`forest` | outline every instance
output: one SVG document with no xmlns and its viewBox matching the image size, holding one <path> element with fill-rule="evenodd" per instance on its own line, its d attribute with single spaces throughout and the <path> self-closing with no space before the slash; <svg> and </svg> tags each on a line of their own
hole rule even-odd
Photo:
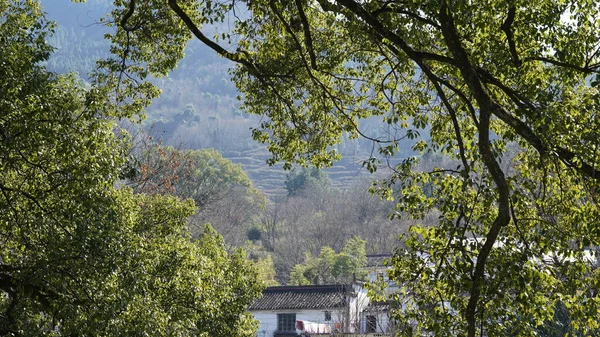
<svg viewBox="0 0 600 337">
<path fill-rule="evenodd" d="M 199 43 L 186 46 L 185 56 L 168 77 L 154 79 L 155 83 L 163 92 L 144 112 L 144 119 L 140 124 L 124 121 L 120 124 L 134 136 L 135 170 L 139 173 L 131 183 L 137 193 L 173 194 L 183 199 L 192 198 L 198 208 L 197 213 L 187 221 L 193 235 L 200 234 L 205 223 L 209 223 L 222 236 L 229 251 L 243 247 L 253 260 L 271 263 L 277 284 L 287 284 L 293 267 L 307 262 L 306 256 L 318 256 L 325 246 L 341 252 L 346 241 L 358 236 L 365 240 L 365 254 L 391 254 L 399 244 L 398 236 L 407 231 L 412 221 L 389 220 L 395 204 L 368 193 L 371 181 L 361 163 L 371 155 L 373 144 L 370 140 L 346 138 L 337 148 L 344 158 L 331 168 L 305 168 L 299 166 L 287 171 L 280 165 L 268 165 L 269 153 L 262 143 L 253 140 L 250 128 L 259 127 L 259 119 L 240 110 L 239 94 L 228 74 L 229 63 Z M 94 17 L 109 10 L 110 2 L 95 1 L 87 4 L 42 2 L 49 18 L 57 22 L 56 32 L 47 40 L 56 49 L 47 62 L 47 69 L 57 73 L 76 72 L 84 78 L 93 70 L 96 59 L 107 55 L 110 44 L 102 37 L 105 32 Z M 374 136 L 389 131 L 377 125 L 382 122 L 375 118 L 364 122 L 362 126 Z M 415 154 L 406 143 L 402 156 Z M 435 157 L 429 156 L 425 165 L 433 165 Z M 429 221 L 434 224 L 434 214 Z"/>
<path fill-rule="evenodd" d="M 363 280 L 367 254 L 390 254 L 387 277 L 398 285 L 402 293 L 386 298 L 374 291 L 373 298 L 390 304 L 400 336 L 590 336 L 599 334 L 600 297 L 598 259 L 600 212 L 598 207 L 600 126 L 600 4 L 590 0 L 516 2 L 354 0 L 50 1 L 0 0 L 0 287 L 0 336 L 112 336 L 116 335 L 223 336 L 254 336 L 257 325 L 246 309 L 268 285 L 337 284 Z"/>
</svg>

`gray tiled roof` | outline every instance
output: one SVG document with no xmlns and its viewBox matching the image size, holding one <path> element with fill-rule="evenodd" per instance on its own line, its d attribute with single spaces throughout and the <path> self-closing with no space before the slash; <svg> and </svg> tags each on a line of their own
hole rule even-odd
<svg viewBox="0 0 600 337">
<path fill-rule="evenodd" d="M 315 286 L 291 286 L 269 287 L 264 289 L 262 298 L 257 299 L 249 308 L 251 310 L 269 310 L 292 309 L 330 309 L 343 307 L 346 303 L 346 298 L 351 294 L 353 290 L 351 285 L 317 285 Z"/>
</svg>

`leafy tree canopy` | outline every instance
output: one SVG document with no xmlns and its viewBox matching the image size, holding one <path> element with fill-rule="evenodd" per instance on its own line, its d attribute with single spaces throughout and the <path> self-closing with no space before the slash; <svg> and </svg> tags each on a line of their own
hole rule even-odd
<svg viewBox="0 0 600 337">
<path fill-rule="evenodd" d="M 311 188 L 318 188 L 327 187 L 331 184 L 327 176 L 326 172 L 315 167 L 301 167 L 292 169 L 290 173 L 287 174 L 284 184 L 289 196 L 293 196 L 301 194 L 304 191 Z"/>
<path fill-rule="evenodd" d="M 259 258 L 254 264 L 257 270 L 259 276 L 261 280 L 265 286 L 278 286 L 279 284 L 276 279 L 276 274 L 274 266 L 273 261 L 270 255 L 268 255 L 264 258 Z"/>
<path fill-rule="evenodd" d="M 139 166 L 132 183 L 137 191 L 147 193 L 174 194 L 184 199 L 191 198 L 201 208 L 224 198 L 236 188 L 248 189 L 248 195 L 254 195 L 260 200 L 260 193 L 253 188 L 250 180 L 239 164 L 235 164 L 223 157 L 219 151 L 214 149 L 190 150 L 181 150 L 151 142 L 137 152 L 142 152 L 136 155 Z"/>
<path fill-rule="evenodd" d="M 372 190 L 397 201 L 396 215 L 422 218 L 434 209 L 440 212 L 439 224 L 432 228 L 415 226 L 405 240 L 407 248 L 394 256 L 392 275 L 411 296 L 395 317 L 416 333 L 443 335 L 506 335 L 516 331 L 523 335 L 532 335 L 555 316 L 556 307 L 568 310 L 570 332 L 589 335 L 598 328 L 598 272 L 589 261 L 588 249 L 600 245 L 599 215 L 597 198 L 600 176 L 598 167 L 600 50 L 600 4 L 593 0 L 547 1 L 412 1 L 348 0 L 168 1 L 164 2 L 116 1 L 112 19 L 118 30 L 111 38 L 115 59 L 104 62 L 109 74 L 165 74 L 182 55 L 185 42 L 193 36 L 238 65 L 232 74 L 244 97 L 244 110 L 265 116 L 261 127 L 253 132 L 256 139 L 267 143 L 275 161 L 328 165 L 340 155 L 332 149 L 342 136 L 367 137 L 356 120 L 377 116 L 387 131 L 372 139 L 379 153 L 364 164 L 372 171 L 389 162 L 380 159 L 398 154 L 400 138 L 416 139 L 412 149 L 424 153 L 435 152 L 454 159 L 453 163 L 427 171 L 414 170 L 419 158 L 410 158 L 393 167 L 391 178 L 375 185 Z M 235 22 L 233 33 L 219 38 L 235 38 L 237 51 L 228 51 L 202 32 L 202 24 L 238 17 L 241 2 L 248 13 Z M 117 76 L 101 75 L 98 80 L 115 86 Z M 153 95 L 151 89 L 137 91 L 140 100 Z M 128 95 L 133 89 L 127 86 L 119 88 Z"/>
<path fill-rule="evenodd" d="M 134 167 L 134 173 L 131 178 L 130 183 L 136 192 L 150 194 L 168 194 L 175 195 L 183 199 L 191 198 L 199 209 L 187 222 L 194 237 L 201 233 L 205 224 L 209 223 L 224 237 L 228 250 L 233 250 L 242 246 L 246 240 L 246 233 L 253 221 L 266 206 L 266 198 L 259 190 L 253 187 L 250 180 L 239 164 L 235 164 L 223 157 L 220 152 L 214 149 L 190 150 L 181 150 L 151 142 L 149 143 L 139 142 L 143 144 L 132 155 L 134 159 L 129 164 Z"/>
<path fill-rule="evenodd" d="M 48 73 L 41 64 L 50 55 L 51 49 L 45 42 L 53 26 L 45 20 L 36 1 L 0 1 L 0 163 L 0 336 L 122 336 L 145 335 L 178 336 L 254 336 L 255 323 L 245 309 L 260 292 L 256 272 L 246 261 L 242 253 L 227 255 L 222 238 L 208 226 L 198 240 L 192 241 L 186 227 L 186 218 L 195 212 L 192 201 L 181 202 L 175 197 L 134 194 L 131 188 L 115 188 L 124 171 L 127 137 L 117 136 L 114 116 L 128 115 L 138 108 L 122 110 L 111 95 L 111 87 L 94 86 L 86 90 L 73 76 Z M 126 103 L 137 105 L 135 98 Z"/>
<path fill-rule="evenodd" d="M 321 249 L 319 256 L 314 256 L 310 253 L 306 253 L 304 263 L 295 265 L 290 273 L 290 278 L 289 283 L 293 285 L 326 284 L 350 283 L 362 278 L 367 275 L 363 269 L 366 265 L 367 261 L 365 245 L 366 241 L 356 235 L 347 241 L 342 252 L 336 254 L 334 250 L 330 247 L 326 246 Z"/>
</svg>

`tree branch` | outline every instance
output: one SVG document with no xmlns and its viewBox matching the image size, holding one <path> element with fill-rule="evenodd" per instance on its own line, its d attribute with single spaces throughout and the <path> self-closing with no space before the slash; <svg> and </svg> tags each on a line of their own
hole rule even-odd
<svg viewBox="0 0 600 337">
<path fill-rule="evenodd" d="M 129 19 L 131 18 L 135 11 L 136 4 L 136 0 L 130 0 L 129 6 L 127 11 L 120 21 L 120 25 L 124 31 L 129 32 L 133 31 L 139 28 L 140 24 L 133 27 L 128 27 L 127 24 Z"/>
<path fill-rule="evenodd" d="M 488 109 L 494 115 L 504 122 L 538 151 L 542 155 L 548 153 L 548 147 L 536 133 L 523 121 L 513 116 L 501 106 L 493 101 L 484 91 L 480 81 L 482 79 L 487 82 L 495 85 L 505 92 L 520 108 L 526 108 L 534 110 L 538 109 L 524 98 L 517 92 L 507 87 L 486 71 L 471 65 L 474 71 L 470 74 L 471 78 L 465 80 L 469 86 L 478 83 L 479 89 L 475 99 L 479 101 L 482 97 L 487 96 Z M 442 55 L 426 52 L 416 51 L 411 47 L 399 36 L 388 29 L 354 0 L 341 0 L 337 2 L 350 10 L 367 24 L 380 36 L 387 39 L 400 48 L 404 53 L 421 67 L 422 61 L 435 61 L 445 63 L 461 69 L 461 62 L 455 54 L 453 58 Z M 600 179 L 600 171 L 588 163 L 584 162 L 578 165 L 574 165 L 573 160 L 576 156 L 573 152 L 563 148 L 558 148 L 553 151 L 567 164 L 587 176 L 594 179 Z M 537 57 L 523 60 L 530 61 L 534 60 L 546 62 L 555 65 L 569 68 L 586 73 L 597 72 L 600 67 L 600 64 L 597 64 L 581 67 L 547 58 Z M 506 29 L 510 28 L 515 14 L 509 13 L 507 20 L 503 25 Z M 328 10 L 338 10 L 330 6 Z M 324 0 L 319 1 L 323 7 Z"/>
<path fill-rule="evenodd" d="M 462 75 L 474 96 L 480 108 L 479 133 L 479 149 L 482 159 L 496 186 L 498 193 L 498 214 L 494 220 L 488 232 L 484 243 L 479 253 L 473 275 L 469 299 L 466 309 L 465 316 L 467 323 L 467 336 L 476 337 L 477 309 L 485 276 L 486 263 L 489 256 L 502 228 L 510 223 L 509 202 L 509 188 L 505 176 L 491 151 L 490 140 L 490 118 L 493 110 L 498 110 L 498 106 L 489 96 L 479 79 L 476 70 L 469 61 L 469 56 L 460 41 L 460 37 L 447 4 L 444 0 L 440 9 L 439 20 L 442 24 L 442 32 L 447 45 L 457 63 Z"/>
<path fill-rule="evenodd" d="M 503 24 L 500 26 L 501 30 L 505 33 L 509 46 L 510 53 L 514 64 L 517 68 L 522 64 L 518 56 L 514 39 L 514 35 L 511 29 L 511 26 L 514 21 L 516 13 L 516 7 L 513 5 L 509 8 L 507 16 Z"/>
<path fill-rule="evenodd" d="M 309 23 L 300 0 L 295 0 L 296 7 L 297 7 L 302 24 L 305 40 L 305 42 L 310 59 L 312 68 L 316 70 L 317 68 L 316 57 L 314 52 L 312 40 Z"/>
<path fill-rule="evenodd" d="M 466 157 L 466 153 L 464 143 L 462 136 L 461 131 L 456 112 L 454 108 L 449 101 L 443 89 L 440 84 L 436 81 L 437 77 L 424 63 L 421 67 L 424 72 L 432 82 L 436 90 L 438 95 L 449 114 L 450 114 L 457 142 L 459 149 L 459 154 L 464 167 L 464 171 L 463 169 L 462 172 L 463 177 L 468 177 L 470 170 L 470 166 Z"/>
<path fill-rule="evenodd" d="M 410 11 L 397 8 L 391 8 L 386 6 L 382 6 L 382 7 L 370 13 L 376 17 L 383 13 L 392 13 L 405 15 L 416 20 L 431 26 L 438 29 L 440 28 L 440 25 L 436 22 L 432 20 L 423 17 L 415 13 Z"/>
<path fill-rule="evenodd" d="M 261 73 L 254 63 L 250 62 L 244 53 L 233 53 L 228 51 L 204 35 L 200 29 L 178 4 L 177 0 L 168 0 L 168 5 L 185 24 L 195 37 L 220 55 L 230 60 L 243 65 L 256 77 L 261 77 Z"/>
<path fill-rule="evenodd" d="M 456 60 L 443 55 L 428 52 L 416 51 L 401 37 L 388 29 L 370 13 L 365 10 L 360 4 L 353 0 L 339 0 L 338 2 L 351 11 L 373 28 L 373 30 L 383 38 L 390 40 L 393 44 L 397 45 L 400 49 L 412 59 L 422 61 L 429 60 L 441 62 L 453 65 L 456 65 Z"/>
<path fill-rule="evenodd" d="M 557 66 L 574 70 L 587 74 L 596 73 L 600 73 L 600 63 L 596 63 L 591 65 L 587 65 L 583 67 L 564 62 L 553 59 L 546 57 L 536 56 L 534 57 L 528 57 L 524 59 L 524 62 L 539 61 L 551 64 Z"/>
</svg>

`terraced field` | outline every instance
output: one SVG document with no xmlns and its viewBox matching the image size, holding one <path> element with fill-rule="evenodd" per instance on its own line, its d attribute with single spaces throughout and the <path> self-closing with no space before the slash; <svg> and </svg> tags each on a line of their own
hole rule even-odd
<svg viewBox="0 0 600 337">
<path fill-rule="evenodd" d="M 281 164 L 269 166 L 266 162 L 270 155 L 266 148 L 257 148 L 247 151 L 241 152 L 223 153 L 224 157 L 237 164 L 241 164 L 255 186 L 268 196 L 270 199 L 274 200 L 285 195 L 284 181 L 288 172 L 284 170 Z M 340 161 L 335 163 L 333 167 L 327 170 L 333 186 L 341 188 L 348 187 L 363 177 L 368 175 L 368 171 L 362 167 L 359 157 L 346 156 Z"/>
</svg>

